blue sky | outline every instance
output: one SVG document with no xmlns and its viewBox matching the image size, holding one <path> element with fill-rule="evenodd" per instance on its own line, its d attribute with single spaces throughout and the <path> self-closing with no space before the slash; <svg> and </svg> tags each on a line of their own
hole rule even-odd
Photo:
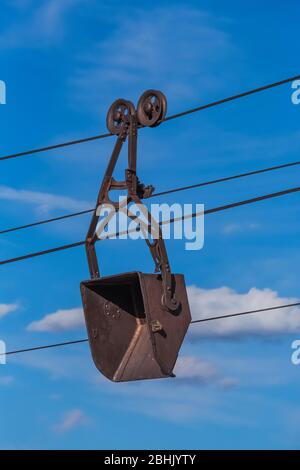
<svg viewBox="0 0 300 470">
<path fill-rule="evenodd" d="M 297 1 L 279 4 L 272 2 L 205 1 L 167 2 L 101 2 L 94 0 L 3 0 L 0 9 L 0 78 L 7 84 L 7 104 L 0 107 L 1 155 L 104 132 L 106 112 L 112 101 L 120 96 L 135 101 L 146 88 L 159 88 L 167 95 L 170 114 L 299 73 L 297 36 L 300 7 Z M 129 384 L 111 384 L 97 373 L 86 345 L 13 356 L 0 369 L 0 448 L 98 449 L 161 448 L 299 448 L 298 430 L 300 423 L 299 391 L 300 367 L 291 365 L 291 342 L 300 338 L 300 311 L 296 308 L 269 314 L 193 326 L 186 339 L 177 368 L 177 379 Z M 270 306 L 299 299 L 299 195 L 294 195 L 205 217 L 205 248 L 198 252 L 184 250 L 184 241 L 169 241 L 168 248 L 174 271 L 185 273 L 194 318 Z M 291 85 L 286 86 L 164 124 L 156 129 L 144 129 L 139 136 L 139 173 L 142 180 L 161 190 L 299 159 L 300 140 L 299 123 L 300 107 L 291 104 Z M 84 337 L 79 282 L 89 276 L 83 248 L 76 249 L 1 267 L 0 338 L 12 349 Z M 113 142 L 111 138 L 79 146 L 2 162 L 0 189 L 1 228 L 8 227 L 89 207 L 93 204 Z M 205 203 L 206 208 L 300 185 L 297 166 L 293 169 L 164 197 L 165 202 Z M 90 217 L 83 217 L 0 237 L 1 259 L 80 240 L 85 234 Z M 137 269 L 152 271 L 152 262 L 143 243 L 130 241 L 107 241 L 97 246 L 103 275 Z"/>
</svg>

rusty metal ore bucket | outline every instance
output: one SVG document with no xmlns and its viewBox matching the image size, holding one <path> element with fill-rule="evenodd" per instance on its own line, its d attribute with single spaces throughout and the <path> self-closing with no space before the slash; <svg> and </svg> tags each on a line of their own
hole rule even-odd
<svg viewBox="0 0 300 470">
<path fill-rule="evenodd" d="M 162 293 L 162 275 L 137 272 L 132 272 L 81 282 L 81 289 L 85 318 L 93 360 L 97 368 L 109 379 L 116 382 L 146 379 L 162 378 L 172 376 L 178 353 L 191 319 L 184 278 L 182 274 L 173 274 L 171 279 L 178 304 L 177 310 L 172 312 L 164 308 L 161 301 Z"/>
<path fill-rule="evenodd" d="M 85 243 L 91 280 L 81 282 L 82 298 L 91 351 L 96 367 L 108 378 L 114 381 L 125 381 L 160 378 L 173 376 L 173 371 L 179 350 L 191 320 L 185 284 L 183 275 L 173 274 L 169 260 L 160 225 L 152 217 L 146 206 L 142 203 L 142 199 L 150 197 L 154 189 L 152 185 L 144 186 L 137 176 L 137 137 L 139 127 L 156 127 L 164 119 L 167 108 L 166 98 L 160 91 L 148 90 L 141 96 L 136 109 L 133 103 L 123 99 L 116 100 L 108 110 L 107 121 L 109 132 L 118 136 L 99 191 L 95 210 L 92 216 Z M 118 211 L 124 210 L 123 203 L 111 200 L 110 193 L 115 190 L 127 190 L 127 205 L 133 203 L 143 208 L 142 212 L 147 214 L 147 225 L 129 210 L 127 216 L 139 224 L 145 238 L 155 265 L 155 274 L 135 272 L 107 277 L 101 277 L 95 245 L 109 217 L 99 222 L 101 206 L 108 205 Z M 126 140 L 128 140 L 128 166 L 125 171 L 125 179 L 121 181 L 114 180 L 113 174 L 116 164 Z"/>
</svg>

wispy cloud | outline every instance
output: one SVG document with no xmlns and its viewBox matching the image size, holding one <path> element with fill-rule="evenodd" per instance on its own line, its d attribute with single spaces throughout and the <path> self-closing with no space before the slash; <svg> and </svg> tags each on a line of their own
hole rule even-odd
<svg viewBox="0 0 300 470">
<path fill-rule="evenodd" d="M 238 233 L 244 232 L 249 233 L 249 231 L 254 231 L 259 229 L 260 225 L 256 223 L 250 223 L 246 222 L 248 223 L 231 223 L 227 224 L 223 227 L 222 232 L 226 235 L 232 235 Z"/>
<path fill-rule="evenodd" d="M 204 12 L 193 7 L 173 5 L 173 6 L 153 8 L 149 11 L 131 9 L 130 15 L 118 16 L 111 30 L 109 37 L 98 43 L 85 54 L 80 55 L 81 63 L 72 81 L 77 97 L 82 97 L 83 102 L 95 107 L 95 111 L 99 112 L 99 103 L 104 103 L 106 108 L 109 100 L 117 96 L 136 98 L 136 94 L 147 88 L 160 88 L 176 101 L 197 99 L 209 90 L 223 88 L 224 74 L 230 75 L 230 70 L 224 71 L 222 64 L 235 56 L 236 49 L 230 37 L 217 23 L 216 19 Z M 220 70 L 222 70 L 222 79 L 220 79 Z"/>
<path fill-rule="evenodd" d="M 194 385 L 216 385 L 223 389 L 228 389 L 238 385 L 238 380 L 230 377 L 223 377 L 215 363 L 202 360 L 195 356 L 180 356 L 178 359 L 174 372 L 177 379 L 174 383 L 184 383 Z"/>
<path fill-rule="evenodd" d="M 219 424 L 222 422 L 233 423 L 239 421 L 234 410 L 225 403 L 227 391 L 222 385 L 222 378 L 216 385 L 215 374 L 213 380 L 204 384 L 197 379 L 181 380 L 178 375 L 176 379 L 167 379 L 167 380 L 125 384 L 117 390 L 109 386 L 108 391 L 118 396 L 120 400 L 116 400 L 116 407 L 124 409 L 125 408 L 144 415 L 153 417 L 159 420 L 165 420 L 171 422 L 180 422 L 184 423 L 196 421 L 207 422 L 215 422 Z M 231 394 L 238 393 L 234 387 L 238 384 L 238 380 L 231 379 L 224 377 L 224 381 L 232 384 L 231 389 L 227 392 Z M 213 369 L 216 367 L 212 363 L 207 369 Z M 196 359 L 193 359 L 190 364 L 196 363 Z M 151 406 L 153 402 L 157 403 L 155 407 Z M 135 400 L 138 395 L 140 400 Z"/>
<path fill-rule="evenodd" d="M 9 314 L 10 313 L 14 312 L 18 309 L 18 305 L 16 304 L 0 304 L 0 319 Z"/>
<path fill-rule="evenodd" d="M 272 360 L 266 359 L 258 361 L 253 357 L 223 357 L 217 352 L 207 360 L 200 359 L 198 352 L 188 356 L 181 355 L 175 370 L 177 378 L 164 380 L 113 384 L 105 379 L 95 370 L 86 346 L 65 351 L 64 355 L 56 351 L 46 352 L 41 355 L 37 354 L 15 356 L 13 361 L 21 365 L 49 373 L 52 380 L 59 379 L 61 384 L 63 380 L 70 380 L 73 387 L 77 382 L 81 387 L 88 385 L 87 393 L 99 398 L 99 387 L 102 394 L 109 398 L 112 412 L 126 411 L 170 422 L 190 423 L 194 422 L 237 425 L 248 425 L 252 418 L 250 411 L 243 416 L 238 415 L 236 398 L 240 397 L 240 387 L 251 386 L 273 387 L 277 384 L 287 384 L 291 379 L 290 368 L 285 367 L 285 360 L 278 364 L 278 358 Z M 55 430 L 65 429 L 73 419 L 69 411 L 61 419 L 58 423 Z M 253 404 L 253 392 L 247 395 L 243 389 L 243 403 L 249 403 L 249 410 Z M 297 380 L 294 373 L 293 384 Z M 81 417 L 75 414 L 76 419 Z M 150 405 L 156 403 L 155 407 Z"/>
<path fill-rule="evenodd" d="M 11 385 L 14 381 L 16 379 L 12 376 L 0 376 L 0 385 L 7 386 Z"/>
<path fill-rule="evenodd" d="M 36 47 L 47 46 L 59 43 L 63 38 L 65 34 L 65 16 L 71 9 L 79 3 L 86 0 L 43 0 L 39 2 L 39 5 L 32 8 L 32 2 L 24 0 L 14 0 L 12 6 L 22 11 L 22 15 L 16 16 L 15 22 L 7 27 L 1 34 L 0 43 L 0 48 L 28 47 Z"/>
<path fill-rule="evenodd" d="M 74 409 L 72 410 L 67 412 L 62 419 L 58 424 L 54 426 L 55 431 L 59 433 L 64 433 L 72 430 L 79 427 L 87 425 L 89 420 L 88 419 L 84 412 L 80 409 Z"/>
<path fill-rule="evenodd" d="M 79 211 L 87 209 L 93 206 L 90 202 L 77 200 L 67 196 L 63 196 L 55 194 L 17 189 L 6 186 L 0 186 L 0 200 L 16 202 L 33 206 L 39 214 L 44 214 L 58 209 L 70 211 Z"/>
</svg>

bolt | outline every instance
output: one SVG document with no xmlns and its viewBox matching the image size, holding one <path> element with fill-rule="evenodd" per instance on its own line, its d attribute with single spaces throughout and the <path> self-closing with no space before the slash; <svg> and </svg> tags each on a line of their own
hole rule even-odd
<svg viewBox="0 0 300 470">
<path fill-rule="evenodd" d="M 161 324 L 158 320 L 155 320 L 151 322 L 151 328 L 153 332 L 157 332 L 162 330 L 163 328 Z"/>
</svg>

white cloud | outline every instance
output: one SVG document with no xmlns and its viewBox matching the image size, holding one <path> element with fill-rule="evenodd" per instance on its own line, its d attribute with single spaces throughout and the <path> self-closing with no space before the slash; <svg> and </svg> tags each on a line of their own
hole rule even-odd
<svg viewBox="0 0 300 470">
<path fill-rule="evenodd" d="M 78 409 L 74 409 L 66 413 L 62 420 L 55 426 L 55 430 L 58 432 L 63 433 L 69 431 L 73 429 L 87 424 L 88 420 L 85 414 L 82 410 Z"/>
<path fill-rule="evenodd" d="M 59 310 L 54 313 L 46 315 L 45 317 L 38 321 L 35 321 L 29 324 L 27 328 L 28 331 L 39 332 L 56 332 L 74 330 L 81 328 L 84 324 L 84 320 L 82 308 L 73 308 L 75 309 L 63 310 Z"/>
<path fill-rule="evenodd" d="M 189 334 L 192 339 L 199 336 L 210 337 L 218 337 L 241 338 L 247 336 L 271 336 L 300 332 L 300 309 L 296 306 L 241 317 L 229 318 L 191 325 Z M 241 294 L 227 287 L 223 287 L 215 289 L 202 289 L 191 285 L 188 289 L 188 294 L 193 320 L 265 308 L 298 302 L 297 298 L 280 297 L 277 292 L 270 289 L 263 289 L 251 288 L 248 292 Z M 71 309 L 59 310 L 29 324 L 27 328 L 29 331 L 42 332 L 56 332 L 80 329 L 85 326 L 83 311 L 81 307 Z M 207 364 L 201 362 L 193 365 L 193 373 L 198 370 L 200 379 L 202 373 L 213 373 L 207 369 Z M 187 362 L 183 367 L 187 371 Z M 179 370 L 182 371 L 179 361 Z"/>
<path fill-rule="evenodd" d="M 77 200 L 70 197 L 35 191 L 31 191 L 20 189 L 16 189 L 6 186 L 0 186 L 0 200 L 11 201 L 18 202 L 22 204 L 28 204 L 34 206 L 41 215 L 57 209 L 72 211 L 79 211 L 88 209 L 92 206 L 90 202 Z"/>
<path fill-rule="evenodd" d="M 118 15 L 107 39 L 90 48 L 86 55 L 81 54 L 81 65 L 72 79 L 72 83 L 75 87 L 75 97 L 79 97 L 86 105 L 87 101 L 98 112 L 99 102 L 106 107 L 110 99 L 117 96 L 129 97 L 143 91 L 147 88 L 159 88 L 176 101 L 200 99 L 209 90 L 222 89 L 226 80 L 225 74 L 233 80 L 234 76 L 226 66 L 226 73 L 223 65 L 235 54 L 236 50 L 228 34 L 219 27 L 216 20 L 206 13 L 188 6 L 169 6 L 142 10 L 131 10 L 129 15 Z"/>
<path fill-rule="evenodd" d="M 0 304 L 0 319 L 10 313 L 14 312 L 18 309 L 18 305 L 16 304 Z"/>
<path fill-rule="evenodd" d="M 297 306 L 283 309 L 249 315 L 241 317 L 230 318 L 196 324 L 190 327 L 190 332 L 191 338 L 200 336 L 209 337 L 228 337 L 241 338 L 247 336 L 269 336 L 300 332 L 300 310 Z M 253 288 L 241 295 L 232 289 L 225 287 L 207 290 L 194 286 L 188 288 L 189 299 L 193 320 L 230 314 L 293 303 L 300 300 L 295 298 L 279 297 L 278 293 L 270 289 L 261 289 Z"/>
<path fill-rule="evenodd" d="M 38 6 L 31 8 L 32 2 L 24 0 L 15 0 L 13 6 L 21 11 L 22 15 L 17 18 L 14 23 L 1 33 L 0 44 L 0 48 L 27 47 L 37 47 L 46 46 L 59 43 L 64 36 L 65 32 L 65 15 L 75 6 L 84 0 L 44 0 L 40 1 Z"/>
</svg>

